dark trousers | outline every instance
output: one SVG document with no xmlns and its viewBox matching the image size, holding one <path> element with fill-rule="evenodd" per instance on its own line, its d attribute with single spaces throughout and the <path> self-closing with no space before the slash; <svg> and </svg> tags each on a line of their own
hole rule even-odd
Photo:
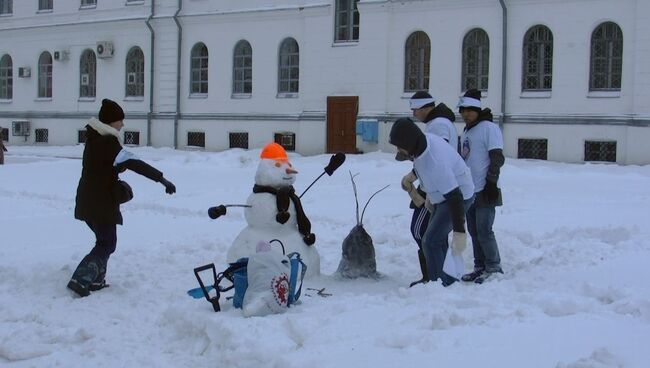
<svg viewBox="0 0 650 368">
<path fill-rule="evenodd" d="M 413 212 L 410 229 L 413 237 L 417 244 L 419 249 L 422 249 L 422 240 L 426 231 L 430 216 L 430 212 L 423 206 L 419 208 L 416 207 Z"/>
<path fill-rule="evenodd" d="M 117 224 L 99 224 L 86 221 L 86 223 L 95 235 L 96 239 L 95 245 L 90 252 L 89 255 L 96 257 L 102 260 L 106 263 L 112 253 L 116 250 L 117 238 L 116 230 Z"/>
</svg>

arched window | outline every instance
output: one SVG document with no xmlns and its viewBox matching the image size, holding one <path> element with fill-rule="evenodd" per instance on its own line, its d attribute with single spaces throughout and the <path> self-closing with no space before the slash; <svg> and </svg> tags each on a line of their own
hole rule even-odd
<svg viewBox="0 0 650 368">
<path fill-rule="evenodd" d="M 80 60 L 80 97 L 96 97 L 96 58 L 95 54 L 93 50 L 88 49 L 83 51 Z"/>
<path fill-rule="evenodd" d="M 416 31 L 407 38 L 405 46 L 405 68 L 404 91 L 409 92 L 429 89 L 429 75 L 430 53 L 430 40 L 426 33 L 420 31 Z"/>
<path fill-rule="evenodd" d="M 190 92 L 192 94 L 208 94 L 208 58 L 209 60 L 208 50 L 205 44 L 199 42 L 193 46 L 191 51 Z"/>
<path fill-rule="evenodd" d="M 233 94 L 248 94 L 252 93 L 252 48 L 249 42 L 242 40 L 237 43 L 234 50 L 233 71 Z"/>
<path fill-rule="evenodd" d="M 52 65 L 53 63 L 51 54 L 45 50 L 40 56 L 38 62 L 38 98 L 52 98 L 52 72 L 53 70 Z"/>
<path fill-rule="evenodd" d="M 13 66 L 11 57 L 6 53 L 0 60 L 0 99 L 12 99 L 12 88 L 13 84 L 12 69 Z"/>
<path fill-rule="evenodd" d="M 462 69 L 462 84 L 461 89 L 463 91 L 474 88 L 478 89 L 482 91 L 487 91 L 488 87 L 489 71 L 489 38 L 486 32 L 482 29 L 476 28 L 467 33 L 463 40 Z"/>
<path fill-rule="evenodd" d="M 623 36 L 622 31 L 618 25 L 612 22 L 606 22 L 599 25 L 593 32 L 591 37 L 590 90 L 620 90 L 621 86 L 622 74 Z"/>
<path fill-rule="evenodd" d="M 358 0 L 336 0 L 335 19 L 335 42 L 345 42 L 358 41 L 359 37 L 359 13 L 357 7 Z"/>
<path fill-rule="evenodd" d="M 524 36 L 523 49 L 523 63 L 522 86 L 522 90 L 548 90 L 552 89 L 553 40 L 553 35 L 549 28 L 542 25 L 538 25 L 529 29 Z"/>
<path fill-rule="evenodd" d="M 131 48 L 127 54 L 126 61 L 126 96 L 140 97 L 144 96 L 144 55 L 142 51 L 139 47 L 136 46 Z"/>
<path fill-rule="evenodd" d="M 287 38 L 280 45 L 279 55 L 278 86 L 278 93 L 299 93 L 299 46 L 295 39 L 291 38 Z"/>
</svg>

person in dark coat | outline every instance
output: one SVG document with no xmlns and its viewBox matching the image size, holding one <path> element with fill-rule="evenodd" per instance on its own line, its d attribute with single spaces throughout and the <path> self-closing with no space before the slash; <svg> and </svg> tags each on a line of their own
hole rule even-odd
<svg viewBox="0 0 650 368">
<path fill-rule="evenodd" d="M 4 164 L 4 152 L 8 151 L 7 150 L 1 137 L 0 138 L 0 165 Z"/>
<path fill-rule="evenodd" d="M 74 272 L 67 286 L 81 297 L 88 296 L 90 292 L 98 290 L 106 286 L 105 277 L 108 259 L 115 250 L 117 241 L 116 224 L 124 224 L 119 204 L 129 201 L 133 196 L 130 186 L 119 179 L 118 174 L 128 169 L 162 184 L 169 195 L 176 192 L 174 184 L 165 179 L 162 172 L 137 158 L 122 147 L 120 131 L 123 126 L 124 112 L 116 102 L 104 98 L 98 116 L 99 120 L 91 118 L 86 126 L 86 140 L 82 164 L 82 171 L 76 195 L 75 218 L 85 222 L 95 235 L 96 242 L 90 253 L 84 257 Z"/>
</svg>

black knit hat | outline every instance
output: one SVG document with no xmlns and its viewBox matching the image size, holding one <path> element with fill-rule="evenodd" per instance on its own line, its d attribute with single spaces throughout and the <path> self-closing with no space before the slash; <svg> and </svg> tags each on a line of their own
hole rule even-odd
<svg viewBox="0 0 650 368">
<path fill-rule="evenodd" d="M 420 128 L 409 118 L 400 118 L 392 126 L 389 137 L 389 143 L 399 148 L 405 149 L 411 156 L 418 157 L 426 148 L 426 137 Z M 401 159 L 399 153 L 396 157 L 397 161 Z"/>
<path fill-rule="evenodd" d="M 481 92 L 476 89 L 468 89 L 465 93 L 460 99 L 458 105 L 459 111 L 460 113 L 464 109 L 475 111 L 480 114 L 481 110 Z"/>
<path fill-rule="evenodd" d="M 125 116 L 123 111 L 121 107 L 115 102 L 109 99 L 102 99 L 102 105 L 100 109 L 98 117 L 101 122 L 106 124 L 110 124 L 117 121 L 123 120 Z"/>
</svg>

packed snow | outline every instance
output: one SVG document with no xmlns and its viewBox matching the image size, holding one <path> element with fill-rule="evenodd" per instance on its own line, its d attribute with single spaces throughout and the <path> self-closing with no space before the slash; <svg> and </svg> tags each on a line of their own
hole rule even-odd
<svg viewBox="0 0 650 368">
<path fill-rule="evenodd" d="M 204 299 L 191 299 L 185 291 L 198 286 L 192 268 L 214 262 L 219 270 L 226 269 L 226 251 L 246 223 L 242 209 L 229 208 L 227 215 L 211 221 L 206 209 L 219 204 L 244 203 L 252 189 L 260 150 L 232 150 L 215 153 L 141 147 L 129 148 L 138 156 L 159 169 L 178 187 L 175 196 L 166 195 L 163 186 L 129 171 L 120 176 L 134 188 L 135 198 L 122 207 L 125 225 L 118 228 L 118 248 L 109 261 L 107 280 L 112 286 L 80 299 L 65 287 L 77 263 L 93 247 L 94 236 L 84 223 L 74 219 L 74 197 L 80 173 L 83 147 L 10 146 L 0 174 L 0 365 L 12 367 L 408 367 L 555 367 L 559 368 L 648 367 L 650 360 L 650 284 L 647 271 L 650 260 L 650 166 L 620 166 L 609 164 L 574 164 L 508 159 L 500 175 L 505 205 L 498 208 L 494 227 L 505 274 L 480 285 L 458 282 L 447 288 L 436 282 L 408 288 L 409 283 L 421 277 L 415 244 L 409 232 L 411 213 L 407 194 L 400 189 L 400 178 L 410 170 L 409 163 L 394 161 L 393 154 L 381 152 L 350 156 L 332 177 L 325 175 L 301 198 L 321 256 L 321 277 L 305 279 L 301 303 L 283 314 L 247 318 L 224 299 L 222 312 L 216 314 Z M 355 173 L 361 205 L 379 188 L 391 184 L 369 204 L 363 224 L 374 240 L 379 279 L 342 280 L 333 276 L 341 257 L 341 242 L 356 223 L 355 204 L 349 172 Z M 290 154 L 291 163 L 297 169 L 296 192 L 301 193 L 322 171 L 331 155 L 305 156 Z M 473 263 L 469 246 L 464 258 L 468 271 Z"/>
</svg>

